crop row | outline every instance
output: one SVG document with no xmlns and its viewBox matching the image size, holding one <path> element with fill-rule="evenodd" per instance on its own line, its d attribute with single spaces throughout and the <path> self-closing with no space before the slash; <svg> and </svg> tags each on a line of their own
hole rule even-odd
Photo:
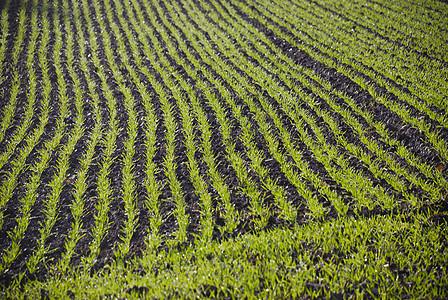
<svg viewBox="0 0 448 300">
<path fill-rule="evenodd" d="M 228 1 L 202 0 L 162 1 L 136 0 L 90 1 L 24 0 L 18 5 L 8 0 L 2 7 L 0 42 L 0 91 L 2 99 L 0 139 L 0 230 L 2 234 L 0 272 L 3 276 L 14 276 L 19 283 L 24 276 L 49 270 L 64 272 L 75 266 L 89 271 L 110 259 L 122 264 L 135 253 L 144 252 L 142 261 L 148 264 L 161 247 L 172 249 L 190 244 L 206 245 L 214 239 L 301 222 L 343 219 L 350 215 L 410 213 L 445 200 L 448 189 L 445 166 L 448 161 L 446 91 L 446 47 L 442 42 L 432 43 L 424 25 L 437 26 L 426 18 L 402 29 L 409 17 L 394 20 L 398 13 L 392 4 L 364 7 L 361 0 L 356 2 L 357 9 L 339 9 L 349 3 L 330 1 Z M 413 44 L 405 45 L 400 41 L 409 37 L 409 29 L 416 33 Z M 389 15 L 378 20 L 378 11 Z M 13 19 L 16 33 L 10 32 Z"/>
<path fill-rule="evenodd" d="M 438 152 L 442 159 L 446 161 L 448 157 L 446 151 L 448 149 L 446 140 L 440 136 L 439 130 L 427 122 L 424 115 L 416 115 L 415 111 L 410 110 L 409 105 L 413 105 L 419 112 L 438 122 L 437 127 L 446 127 L 446 112 L 438 112 L 430 109 L 429 105 L 425 105 L 425 101 L 421 101 L 411 94 L 391 83 L 379 70 L 375 72 L 376 57 L 370 57 L 345 41 L 339 40 L 330 33 L 335 31 L 322 32 L 320 28 L 324 28 L 327 26 L 311 27 L 303 27 L 297 28 L 291 20 L 298 17 L 285 8 L 290 6 L 283 5 L 282 9 L 277 9 L 274 13 L 265 8 L 267 6 L 260 6 L 263 10 L 258 12 L 243 4 L 239 4 L 242 10 L 252 16 L 292 44 L 305 51 L 317 60 L 322 61 L 347 76 L 371 94 L 374 99 L 395 113 L 406 122 L 425 134 L 426 138 Z M 441 76 L 439 81 L 439 75 L 429 74 L 433 69 L 418 73 L 418 82 L 426 82 L 425 89 L 428 94 L 422 99 L 430 99 L 436 97 L 442 97 L 439 102 L 444 103 L 444 93 L 437 90 L 446 86 L 444 71 L 445 67 L 439 63 Z M 399 98 L 396 100 L 377 92 L 374 87 L 364 76 L 368 76 L 369 80 L 374 80 L 376 84 L 387 89 L 389 93 Z M 381 65 L 393 67 L 400 60 L 391 58 L 387 61 L 381 61 Z M 427 88 L 434 85 L 438 88 L 431 93 Z M 289 32 L 281 31 L 280 25 L 286 27 Z M 320 21 L 333 19 L 328 17 L 319 19 Z M 431 63 L 423 64 L 429 66 L 436 64 L 433 60 Z M 371 47 L 370 52 L 376 53 L 375 48 Z M 406 61 L 405 67 L 412 63 L 412 61 Z M 311 50 L 311 47 L 315 47 L 320 51 Z M 299 38 L 301 43 L 294 39 Z M 273 18 L 270 24 L 269 18 Z M 280 22 L 277 26 L 274 22 Z M 345 37 L 351 36 L 347 33 Z M 412 86 L 405 86 L 406 89 Z M 333 49 L 336 45 L 338 49 Z M 397 74 L 402 74 L 402 70 Z M 362 56 L 362 62 L 359 61 Z"/>
</svg>

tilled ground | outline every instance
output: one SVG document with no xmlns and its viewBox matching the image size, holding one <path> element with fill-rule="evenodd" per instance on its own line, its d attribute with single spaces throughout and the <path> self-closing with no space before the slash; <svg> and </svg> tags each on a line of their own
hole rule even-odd
<svg viewBox="0 0 448 300">
<path fill-rule="evenodd" d="M 89 95 L 87 88 L 88 83 L 75 56 L 76 71 L 85 96 L 83 134 L 70 158 L 70 164 L 58 203 L 58 218 L 46 243 L 45 261 L 34 274 L 29 274 L 26 263 L 35 250 L 45 216 L 45 201 L 51 191 L 50 181 L 54 178 L 61 150 L 74 126 L 75 105 L 70 103 L 71 116 L 63 120 L 67 125 L 64 136 L 52 155 L 48 166 L 42 173 L 36 201 L 31 211 L 30 222 L 21 240 L 19 255 L 1 276 L 1 282 L 6 285 L 20 274 L 30 278 L 44 278 L 50 266 L 61 258 L 68 233 L 74 221 L 71 210 L 75 182 L 81 158 L 86 150 L 95 123 L 91 97 L 98 97 L 102 115 L 103 134 L 109 129 L 109 114 L 107 101 L 95 65 L 88 60 L 90 77 L 95 81 L 97 95 Z M 408 124 L 395 113 L 376 101 L 371 95 L 345 75 L 317 60 L 276 34 L 270 29 L 240 10 L 237 5 L 230 4 L 247 24 L 252 25 L 298 65 L 307 68 L 355 100 L 356 104 L 373 115 L 375 120 L 385 124 L 390 136 L 398 140 L 421 161 L 435 168 L 447 179 L 446 164 L 422 132 Z M 382 178 L 375 177 L 362 161 L 351 155 L 338 143 L 329 127 L 308 104 L 302 102 L 301 107 L 317 120 L 317 125 L 321 127 L 328 144 L 337 146 L 338 152 L 375 187 L 381 187 L 401 203 L 391 212 L 379 205 L 370 210 L 364 207 L 355 213 L 353 195 L 331 176 L 316 156 L 301 139 L 293 120 L 283 111 L 280 103 L 269 94 L 265 86 L 260 85 L 246 73 L 245 66 L 234 63 L 229 53 L 214 43 L 210 35 L 184 7 L 184 12 L 198 34 L 203 36 L 228 66 L 247 78 L 269 102 L 279 116 L 307 165 L 349 205 L 348 215 L 366 215 L 387 214 L 412 210 L 401 192 L 396 190 Z M 92 17 L 95 35 L 99 47 L 97 54 L 116 103 L 119 126 L 112 166 L 108 176 L 113 190 L 109 213 L 109 229 L 101 244 L 101 251 L 92 271 L 98 270 L 113 259 L 116 244 L 121 242 L 122 227 L 126 219 L 122 190 L 124 145 L 128 137 L 128 118 L 123 95 L 118 86 L 105 53 L 102 30 L 96 19 L 104 18 L 117 65 L 122 64 L 115 35 L 105 14 L 104 2 L 98 1 L 104 13 L 98 17 L 91 2 L 87 0 L 89 13 Z M 179 74 L 194 87 L 212 130 L 212 145 L 218 170 L 229 188 L 230 198 L 241 218 L 239 226 L 231 233 L 221 233 L 218 227 L 224 224 L 217 191 L 212 188 L 200 147 L 200 126 L 195 122 L 197 150 L 196 157 L 201 174 L 209 185 L 208 190 L 213 199 L 214 219 L 215 224 L 213 238 L 218 240 L 254 231 L 249 198 L 242 190 L 241 182 L 229 161 L 217 117 L 204 94 L 195 83 L 200 80 L 214 86 L 202 72 L 199 78 L 191 78 L 185 69 L 171 56 L 170 63 Z M 21 172 L 12 196 L 3 207 L 3 225 L 0 230 L 0 251 L 3 255 L 11 245 L 10 233 L 16 228 L 23 197 L 27 194 L 30 178 L 46 142 L 53 137 L 60 108 L 57 75 L 53 61 L 55 37 L 51 31 L 47 55 L 49 74 L 53 88 L 50 97 L 51 115 L 45 131 L 26 160 L 26 168 Z M 25 34 L 17 64 L 12 59 L 18 31 L 21 2 L 12 1 L 8 10 L 9 32 L 6 41 L 6 54 L 2 66 L 2 76 L 0 105 L 5 108 L 9 101 L 14 74 L 21 76 L 18 98 L 12 124 L 5 131 L 5 137 L 0 143 L 0 152 L 5 152 L 24 117 L 29 87 L 28 69 L 26 65 L 29 37 Z M 145 111 L 142 98 L 128 71 L 123 65 L 120 70 L 126 84 L 133 92 L 139 121 L 133 168 L 138 216 L 138 226 L 132 237 L 129 256 L 141 254 L 150 226 L 148 208 L 144 205 L 147 194 L 144 184 L 147 179 L 145 173 Z M 149 59 L 144 59 L 144 65 L 153 71 L 158 81 L 164 88 L 170 100 L 177 125 L 175 154 L 176 176 L 180 182 L 190 222 L 188 227 L 189 243 L 193 243 L 195 235 L 201 232 L 201 212 L 200 201 L 191 181 L 180 112 L 170 88 L 157 72 Z M 268 156 L 263 162 L 272 178 L 284 189 L 287 200 L 297 208 L 297 223 L 307 223 L 311 218 L 306 201 L 281 170 L 279 163 L 269 155 L 270 151 L 254 117 L 247 104 L 223 77 L 215 66 L 201 61 L 201 66 L 206 69 L 227 88 L 250 122 L 257 148 Z M 144 75 L 140 74 L 147 91 L 151 96 L 158 121 L 156 145 L 158 149 L 153 160 L 160 172 L 155 175 L 161 184 L 161 214 L 163 221 L 159 231 L 165 241 L 178 229 L 171 189 L 164 172 L 166 152 L 166 131 L 159 96 Z M 96 204 L 98 200 L 98 176 L 104 156 L 104 145 L 100 142 L 95 150 L 95 156 L 89 167 L 83 219 L 83 235 L 76 245 L 71 264 L 76 267 L 81 264 L 82 257 L 87 256 L 95 223 Z M 258 174 L 250 167 L 245 145 L 241 138 L 242 129 L 222 95 L 219 100 L 227 114 L 236 151 L 245 161 L 249 177 L 263 193 L 264 205 L 271 208 L 272 214 L 266 228 L 293 225 L 281 218 L 271 192 L 263 190 L 263 183 Z M 367 78 L 380 94 L 407 107 L 412 114 L 425 120 L 433 130 L 439 131 L 439 140 L 448 141 L 448 130 L 415 108 L 403 102 L 395 95 L 365 75 L 345 65 L 359 76 Z M 161 29 L 171 32 L 162 20 L 180 27 L 182 23 L 160 14 L 152 3 L 143 13 L 149 26 L 160 43 L 168 47 L 160 33 Z M 329 111 L 341 127 L 347 141 L 372 154 L 359 139 L 354 131 L 324 99 L 314 95 L 321 108 Z M 37 102 L 28 132 L 32 132 L 39 122 L 40 101 L 42 94 L 42 74 L 35 49 L 35 66 L 37 77 Z M 425 176 L 397 155 L 378 133 L 373 130 L 368 132 L 369 138 L 391 152 L 395 160 L 421 178 Z M 20 155 L 20 150 L 26 146 L 24 140 L 16 146 L 14 153 L 1 170 L 1 181 L 3 185 L 10 179 L 14 159 Z M 339 217 L 331 202 L 307 181 L 306 187 L 317 195 L 319 201 L 327 210 L 326 219 Z M 62 40 L 71 29 L 77 41 L 81 35 L 88 36 L 86 17 L 80 18 L 85 32 L 77 32 L 74 28 L 74 16 L 70 11 L 68 17 L 72 28 L 62 28 Z M 65 65 L 68 61 L 62 49 L 61 56 L 68 97 L 74 99 L 74 84 Z M 39 16 L 47 9 L 49 20 L 53 20 L 55 12 L 61 18 L 61 8 L 49 3 L 46 7 L 38 5 Z M 428 199 L 425 191 L 403 179 L 416 199 Z M 245 48 L 234 40 L 240 54 L 261 68 L 260 64 L 248 54 Z M 179 40 L 172 38 L 178 57 L 188 61 L 188 57 L 179 46 Z M 282 87 L 294 93 L 273 70 L 266 70 Z M 192 54 L 200 58 L 202 54 L 192 45 L 187 45 Z M 225 31 L 208 16 L 208 26 Z M 33 6 L 29 2 L 25 7 L 26 17 L 32 14 Z M 312 96 L 312 91 L 303 86 L 299 79 L 291 79 Z M 194 1 L 199 12 L 208 14 L 200 2 Z M 300 173 L 292 158 L 287 156 L 291 168 Z M 311 127 L 304 124 L 311 138 L 317 140 Z M 371 126 L 361 117 L 357 118 L 367 130 Z M 407 88 L 394 83 L 404 93 L 412 94 Z M 272 120 L 268 120 L 279 140 L 279 134 Z M 26 33 L 34 26 L 42 26 L 26 22 Z M 445 215 L 446 199 L 436 199 L 445 205 L 440 214 Z M 152 24 L 148 14 L 154 14 L 157 24 Z M 280 152 L 287 152 L 281 141 L 279 146 Z M 338 104 L 344 106 L 344 99 L 335 98 Z M 315 47 L 314 52 L 329 56 Z M 182 35 L 180 41 L 187 41 L 189 37 Z M 87 44 L 87 54 L 94 50 Z M 75 55 L 80 49 L 75 43 Z M 138 68 L 131 58 L 132 68 Z M 156 48 L 149 39 L 144 41 Z M 162 8 L 167 9 L 164 3 L 159 3 Z M 162 248 L 170 247 L 163 242 Z M 295 36 L 285 28 L 287 34 Z M 128 55 L 132 56 L 130 45 Z M 116 24 L 120 24 L 116 15 Z"/>
</svg>

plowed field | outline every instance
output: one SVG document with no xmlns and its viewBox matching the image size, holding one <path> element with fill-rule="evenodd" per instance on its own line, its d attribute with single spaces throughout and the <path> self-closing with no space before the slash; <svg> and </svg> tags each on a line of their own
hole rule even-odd
<svg viewBox="0 0 448 300">
<path fill-rule="evenodd" d="M 448 4 L 439 1 L 329 0 L 62 0 L 5 0 L 0 3 L 0 292 L 2 298 L 180 297 L 257 298 L 357 297 L 448 298 L 447 251 L 448 189 Z"/>
</svg>

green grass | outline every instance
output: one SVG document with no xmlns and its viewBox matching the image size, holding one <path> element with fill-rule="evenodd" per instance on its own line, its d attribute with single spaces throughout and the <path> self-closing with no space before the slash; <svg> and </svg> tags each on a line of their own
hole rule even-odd
<svg viewBox="0 0 448 300">
<path fill-rule="evenodd" d="M 343 296 L 395 298 L 405 296 L 410 298 L 431 297 L 442 295 L 447 284 L 446 269 L 442 266 L 448 255 L 442 249 L 446 236 L 446 227 L 427 223 L 423 216 L 411 223 L 405 220 L 406 216 L 376 217 L 362 219 L 348 218 L 330 222 L 314 223 L 289 229 L 277 229 L 218 242 L 213 242 L 199 246 L 163 251 L 153 256 L 146 256 L 123 263 L 112 264 L 99 273 L 92 276 L 84 272 L 75 272 L 53 277 L 44 282 L 36 282 L 27 284 L 27 296 L 34 297 L 47 293 L 58 298 L 63 298 L 73 294 L 83 298 L 108 297 L 180 297 L 184 298 L 209 297 L 287 298 L 305 296 L 329 297 L 339 294 Z M 437 274 L 441 279 L 435 282 L 432 274 Z M 407 249 L 418 248 L 418 253 Z M 428 265 L 434 266 L 430 272 Z"/>
<path fill-rule="evenodd" d="M 397 2 L 378 0 L 337 1 L 257 0 L 136 0 L 91 1 L 22 0 L 5 2 L 0 8 L 0 240 L 0 298 L 238 298 L 263 299 L 319 298 L 448 298 L 447 204 L 448 190 L 448 43 L 448 4 L 433 0 L 409 0 Z"/>
</svg>

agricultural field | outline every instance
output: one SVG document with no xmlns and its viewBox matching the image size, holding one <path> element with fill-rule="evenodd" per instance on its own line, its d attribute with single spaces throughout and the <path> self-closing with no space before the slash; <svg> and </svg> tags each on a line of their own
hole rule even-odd
<svg viewBox="0 0 448 300">
<path fill-rule="evenodd" d="M 319 298 L 448 298 L 448 3 L 432 0 L 81 0 L 2 0 L 0 10 L 0 298 L 256 298 L 260 299 Z"/>
</svg>

